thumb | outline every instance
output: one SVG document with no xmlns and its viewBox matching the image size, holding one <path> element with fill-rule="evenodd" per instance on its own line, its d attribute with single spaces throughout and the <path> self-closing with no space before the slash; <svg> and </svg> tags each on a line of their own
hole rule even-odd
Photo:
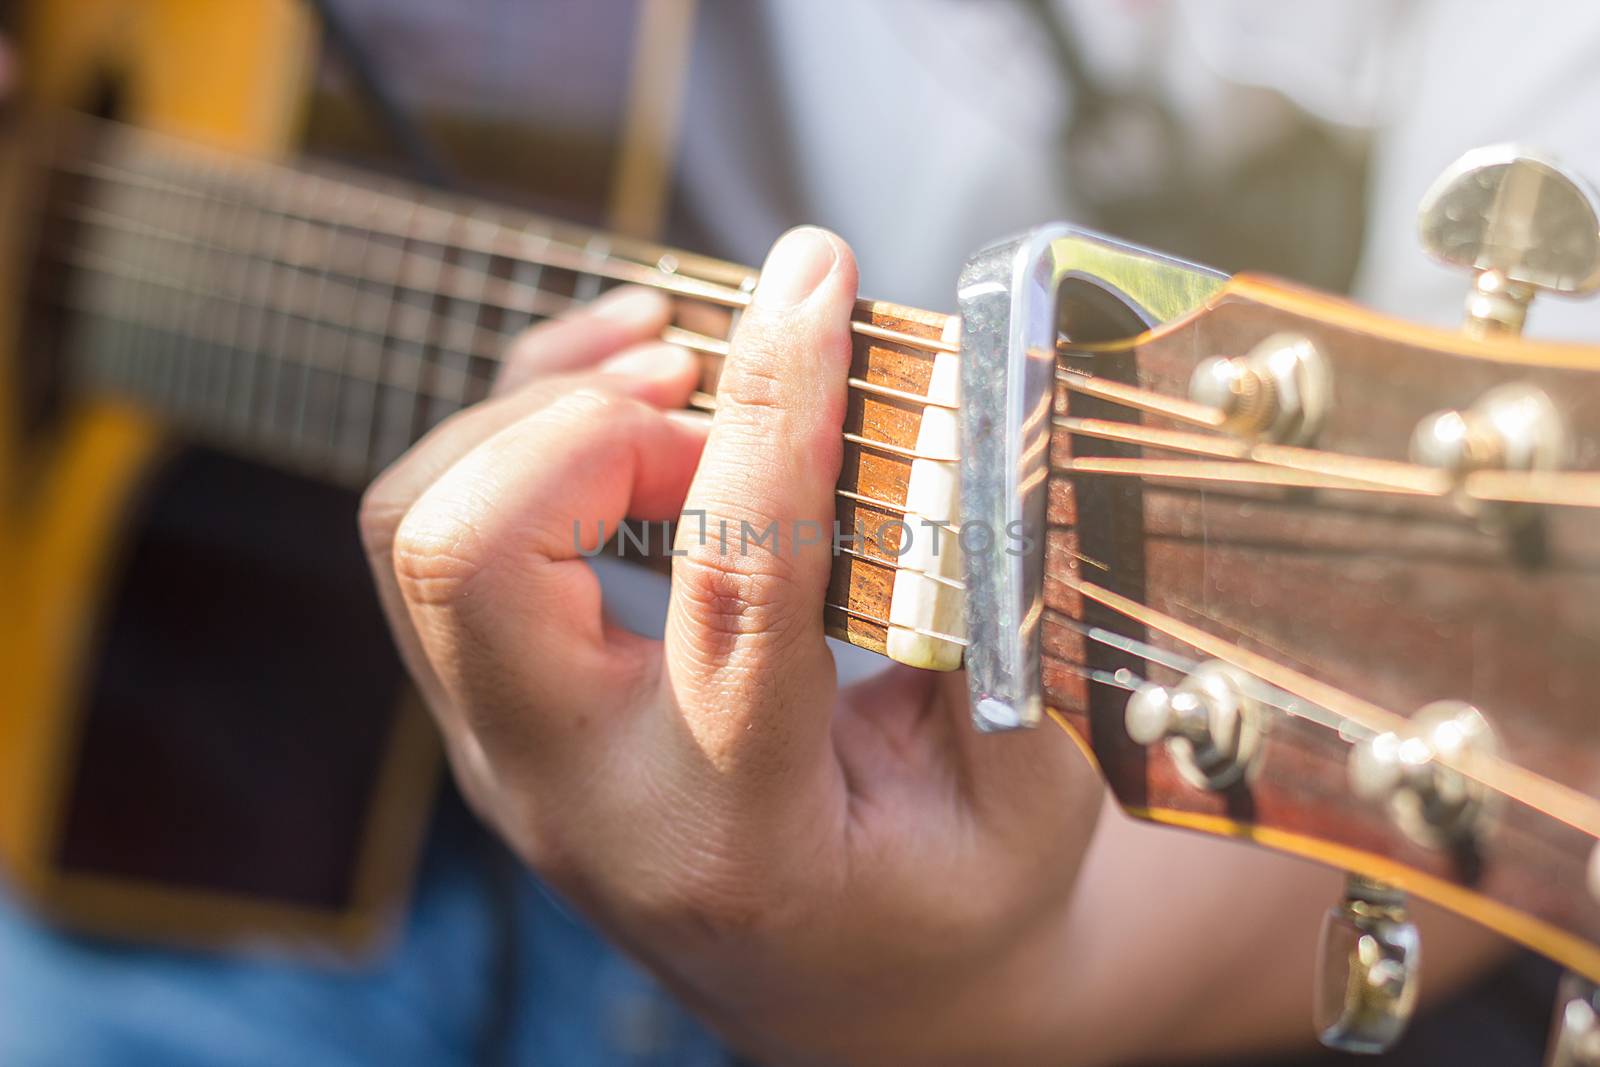
<svg viewBox="0 0 1600 1067">
<path fill-rule="evenodd" d="M 688 495 L 681 523 L 666 636 L 667 679 L 693 741 L 720 771 L 782 789 L 790 774 L 817 770 L 825 753 L 836 677 L 823 632 L 823 607 L 828 582 L 851 348 L 850 321 L 858 280 L 853 256 L 841 239 L 816 228 L 799 228 L 783 236 L 770 252 L 751 304 L 741 318 L 720 378 L 717 405 L 703 458 Z"/>
</svg>

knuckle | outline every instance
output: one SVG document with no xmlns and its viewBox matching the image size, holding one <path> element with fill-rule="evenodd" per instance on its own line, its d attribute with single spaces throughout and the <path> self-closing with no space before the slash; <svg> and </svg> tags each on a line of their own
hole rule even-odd
<svg viewBox="0 0 1600 1067">
<path fill-rule="evenodd" d="M 738 362 L 731 361 L 719 381 L 718 390 L 719 407 L 724 403 L 731 405 L 733 409 L 759 412 L 785 408 L 790 390 L 779 362 L 767 349 L 765 344 L 742 345 Z"/>
<path fill-rule="evenodd" d="M 800 593 L 792 571 L 770 552 L 752 553 L 715 540 L 691 545 L 674 562 L 673 581 L 697 626 L 702 653 L 711 659 L 725 662 L 741 653 L 760 653 L 763 649 L 779 646 L 795 619 Z"/>
<path fill-rule="evenodd" d="M 394 532 L 390 563 L 402 593 L 410 602 L 429 605 L 445 605 L 469 595 L 470 587 L 491 567 L 493 556 L 472 524 L 444 509 L 418 505 L 407 512 Z"/>
</svg>

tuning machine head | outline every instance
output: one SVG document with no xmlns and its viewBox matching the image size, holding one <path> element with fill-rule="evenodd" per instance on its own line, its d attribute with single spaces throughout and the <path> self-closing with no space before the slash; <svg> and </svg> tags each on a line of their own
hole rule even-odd
<svg viewBox="0 0 1600 1067">
<path fill-rule="evenodd" d="M 1361 798 L 1383 804 L 1391 819 L 1411 839 L 1427 847 L 1444 848 L 1471 842 L 1486 830 L 1490 796 L 1479 782 L 1444 764 L 1495 753 L 1495 737 L 1484 716 L 1474 706 L 1458 701 L 1437 701 L 1416 712 L 1404 733 L 1383 733 L 1359 742 L 1352 751 L 1349 773 L 1353 791 Z"/>
<path fill-rule="evenodd" d="M 1332 404 L 1331 374 L 1325 354 L 1307 337 L 1286 331 L 1266 338 L 1242 357 L 1210 357 L 1197 364 L 1189 383 L 1189 399 L 1217 410 L 1224 417 L 1220 429 L 1247 437 L 1285 444 L 1308 444 L 1314 439 Z"/>
<path fill-rule="evenodd" d="M 1320 1041 L 1327 1047 L 1347 1052 L 1370 1054 L 1386 1051 L 1401 1037 L 1416 1005 L 1421 951 L 1418 931 L 1407 915 L 1403 894 L 1389 886 L 1351 874 L 1347 882 L 1344 899 L 1325 914 L 1318 950 L 1314 1020 Z"/>
<path fill-rule="evenodd" d="M 1568 973 L 1559 985 L 1545 1067 L 1600 1067 L 1600 992 L 1593 983 L 1577 974 Z"/>
<path fill-rule="evenodd" d="M 1530 301 L 1540 291 L 1576 296 L 1600 289 L 1600 221 L 1594 195 L 1584 180 L 1548 158 L 1514 145 L 1494 145 L 1470 151 L 1449 167 L 1425 194 L 1419 209 L 1419 236 L 1425 251 L 1441 262 L 1473 271 L 1477 277 L 1466 306 L 1468 332 L 1480 335 L 1521 332 Z"/>
<path fill-rule="evenodd" d="M 1197 666 L 1181 683 L 1172 688 L 1146 682 L 1130 696 L 1125 709 L 1125 729 L 1132 740 L 1145 746 L 1164 743 L 1182 777 L 1197 787 L 1217 791 L 1234 785 L 1250 772 L 1258 760 L 1265 723 L 1259 703 L 1251 694 L 1249 677 L 1229 664 L 1211 659 Z"/>
</svg>

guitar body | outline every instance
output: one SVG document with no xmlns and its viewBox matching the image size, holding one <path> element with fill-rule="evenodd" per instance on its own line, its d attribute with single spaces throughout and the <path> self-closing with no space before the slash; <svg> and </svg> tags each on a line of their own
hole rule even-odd
<svg viewBox="0 0 1600 1067">
<path fill-rule="evenodd" d="M 145 938 L 211 943 L 266 936 L 357 950 L 373 944 L 405 896 L 437 785 L 437 745 L 382 624 L 355 532 L 356 491 L 193 444 L 138 405 L 84 398 L 68 387 L 64 353 L 78 329 L 47 294 L 48 253 L 78 237 L 51 204 L 66 195 L 17 162 L 5 177 L 0 278 L 0 585 L 10 600 L 0 623 L 0 856 L 8 882 L 45 915 L 75 926 Z M 539 4 L 510 16 L 492 3 L 467 4 L 442 17 L 433 4 L 342 1 L 332 7 L 456 182 L 494 189 L 558 216 L 645 234 L 661 223 L 675 81 L 681 77 L 694 7 L 690 0 Z M 259 160 L 307 153 L 394 171 L 397 141 L 359 90 L 349 60 L 301 0 L 243 0 L 222 13 L 200 0 L 55 0 L 21 5 L 17 27 L 29 111 L 79 110 Z M 606 104 L 576 129 L 559 105 L 542 114 L 537 101 L 580 79 Z M 511 64 L 488 63 L 495 36 L 513 30 L 534 43 Z M 456 35 L 461 46 L 417 54 L 416 41 Z M 61 137 L 63 130 L 22 130 L 21 138 Z"/>
<path fill-rule="evenodd" d="M 368 589 L 353 531 L 354 495 L 175 443 L 154 419 L 133 406 L 65 397 L 52 384 L 50 337 L 39 308 L 23 307 L 43 193 L 21 180 L 8 182 L 5 335 L 15 347 L 0 364 L 0 486 L 4 491 L 4 587 L 11 601 L 0 637 L 0 840 L 8 875 L 47 914 L 80 926 L 186 940 L 217 940 L 244 933 L 307 936 L 353 949 L 369 943 L 404 890 L 431 799 L 436 755 L 420 710 L 412 705 Z M 112 107 L 116 118 L 256 156 L 279 156 L 292 145 L 312 68 L 315 35 L 305 6 L 285 0 L 243 0 L 223 16 L 197 0 L 73 0 L 29 6 L 20 26 L 30 97 L 57 107 Z"/>
</svg>

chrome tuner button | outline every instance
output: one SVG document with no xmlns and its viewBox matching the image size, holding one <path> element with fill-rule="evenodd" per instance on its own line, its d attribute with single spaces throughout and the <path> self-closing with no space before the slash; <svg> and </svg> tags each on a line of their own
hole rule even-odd
<svg viewBox="0 0 1600 1067">
<path fill-rule="evenodd" d="M 1534 152 L 1512 145 L 1495 145 L 1470 151 L 1445 171 L 1425 194 L 1419 208 L 1419 238 L 1426 252 L 1443 263 L 1473 271 L 1477 277 L 1466 304 L 1467 331 L 1476 335 L 1521 333 L 1531 298 L 1539 291 L 1578 296 L 1600 288 L 1600 223 L 1594 194 L 1580 177 Z"/>
<path fill-rule="evenodd" d="M 1326 358 L 1309 339 L 1299 334 L 1281 333 L 1269 337 L 1242 357 L 1210 357 L 1196 366 L 1189 383 L 1189 396 L 1192 401 L 1219 410 L 1223 416 L 1222 428 L 1242 436 L 1257 437 L 1277 443 L 1306 444 L 1316 436 L 1331 403 L 1331 377 Z"/>
<path fill-rule="evenodd" d="M 1459 477 L 1477 470 L 1543 471 L 1557 469 L 1566 464 L 1570 447 L 1565 423 L 1554 403 L 1544 391 L 1526 383 L 1509 383 L 1490 390 L 1467 410 L 1444 410 L 1425 417 L 1417 426 L 1410 441 L 1413 462 L 1443 470 Z"/>
<path fill-rule="evenodd" d="M 1390 1049 L 1403 1033 L 1416 1005 L 1421 942 L 1416 927 L 1409 921 L 1402 893 L 1389 886 L 1353 875 L 1348 878 L 1344 899 L 1325 914 L 1319 942 L 1313 1019 L 1320 1041 L 1327 1047 L 1346 1052 L 1372 1054 Z"/>
<path fill-rule="evenodd" d="M 1590 980 L 1573 973 L 1567 973 L 1559 985 L 1549 1041 L 1545 1067 L 1600 1067 L 1600 992 Z"/>
<path fill-rule="evenodd" d="M 1164 743 L 1183 777 L 1196 787 L 1220 791 L 1240 781 L 1259 760 L 1263 719 L 1258 702 L 1248 694 L 1249 676 L 1224 662 L 1212 660 L 1200 664 L 1179 684 L 1171 688 L 1151 683 L 1142 684 L 1128 699 L 1123 720 L 1130 739 L 1144 746 Z"/>
<path fill-rule="evenodd" d="M 1486 719 L 1476 708 L 1462 702 L 1442 701 L 1427 705 L 1412 717 L 1405 731 L 1382 733 L 1359 743 L 1352 749 L 1348 775 L 1354 792 L 1363 799 L 1383 804 L 1392 820 L 1411 839 L 1427 847 L 1442 848 L 1469 841 L 1483 831 L 1484 815 L 1492 797 L 1479 782 L 1444 764 L 1495 752 L 1495 740 Z"/>
</svg>

